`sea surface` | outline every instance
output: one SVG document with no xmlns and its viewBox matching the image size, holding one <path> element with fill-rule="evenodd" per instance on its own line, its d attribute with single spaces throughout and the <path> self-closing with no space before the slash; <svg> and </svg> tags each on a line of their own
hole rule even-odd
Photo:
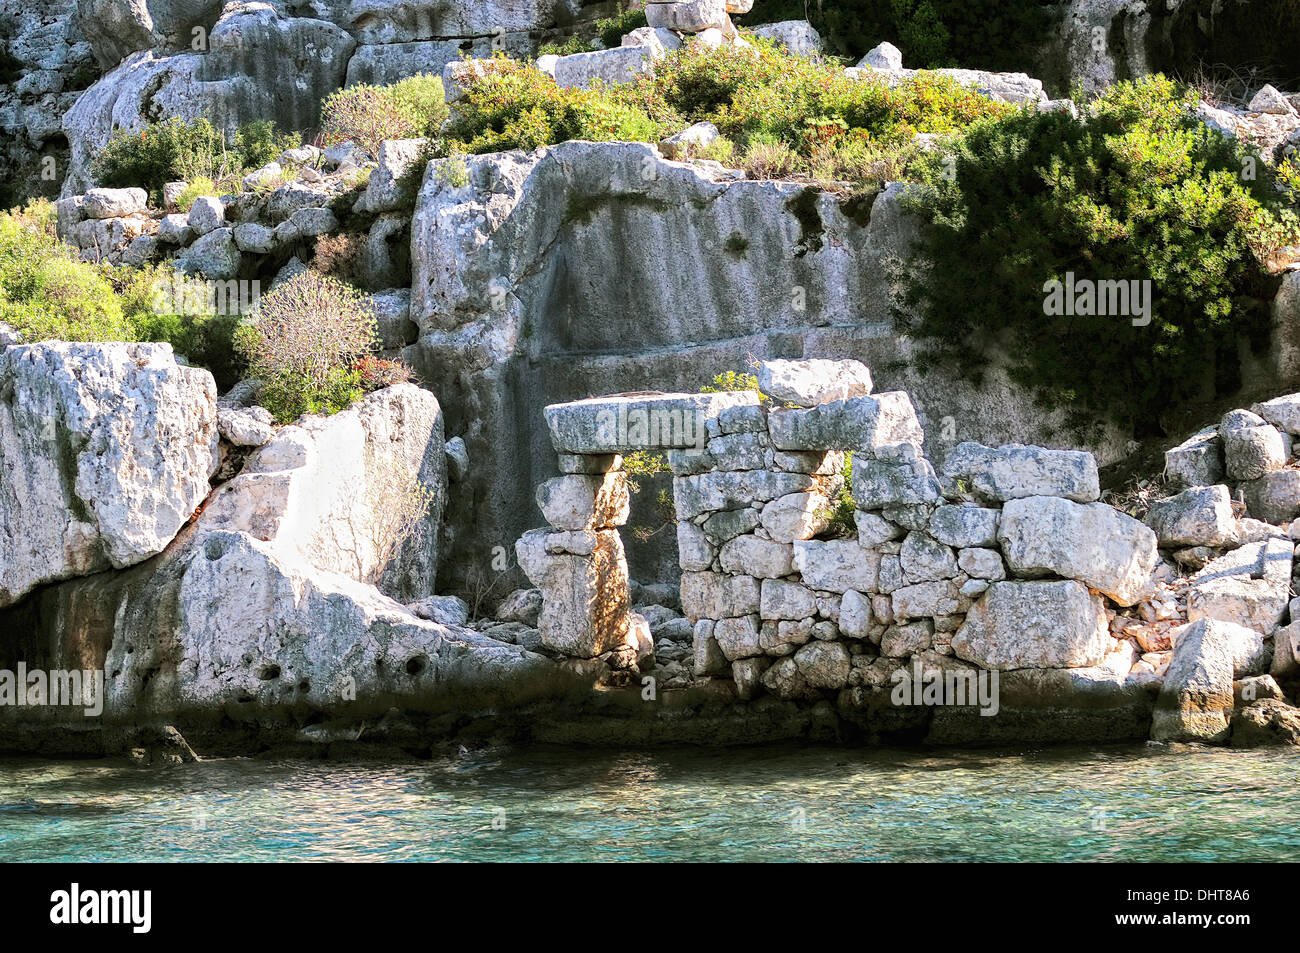
<svg viewBox="0 0 1300 953">
<path fill-rule="evenodd" d="M 431 761 L 371 763 L 229 759 L 145 770 L 124 761 L 0 760 L 0 861 L 611 861 L 1268 861 L 1300 858 L 1300 753 L 1293 749 L 1226 750 L 1137 746 L 949 752 L 831 748 L 682 749 L 627 752 L 540 748 L 462 754 Z"/>
</svg>

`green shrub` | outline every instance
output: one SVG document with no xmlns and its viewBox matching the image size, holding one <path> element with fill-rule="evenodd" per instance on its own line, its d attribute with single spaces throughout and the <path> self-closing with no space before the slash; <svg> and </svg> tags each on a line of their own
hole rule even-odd
<svg viewBox="0 0 1300 953">
<path fill-rule="evenodd" d="M 333 413 L 343 409 L 364 394 L 363 376 L 358 364 L 376 344 L 376 319 L 367 297 L 338 280 L 309 271 L 288 280 L 262 298 L 256 323 L 243 325 L 237 335 L 237 346 L 248 362 L 251 375 L 264 383 L 261 401 L 280 422 L 289 422 L 306 413 Z"/>
<path fill-rule="evenodd" d="M 260 121 L 243 126 L 236 133 L 234 146 L 228 146 L 222 133 L 204 118 L 188 122 L 173 117 L 163 122 L 150 124 L 139 132 L 120 131 L 114 135 L 96 160 L 94 174 L 96 181 L 104 187 L 143 187 L 148 191 L 151 203 L 161 204 L 162 185 L 172 181 L 212 180 L 221 188 L 235 188 L 234 180 L 247 171 L 265 165 L 286 148 L 299 144 L 300 137 L 276 133 L 273 123 Z"/>
<path fill-rule="evenodd" d="M 322 105 L 322 140 L 327 144 L 351 141 L 372 154 L 376 153 L 381 142 L 387 139 L 399 139 L 436 135 L 448 115 L 441 78 L 421 74 L 389 86 L 356 85 L 345 87 L 326 98 Z"/>
<path fill-rule="evenodd" d="M 465 81 L 465 97 L 457 106 L 457 116 L 445 127 L 442 153 L 484 153 L 515 149 L 531 149 L 568 140 L 615 141 L 658 141 L 666 130 L 623 92 L 624 88 L 560 89 L 552 79 L 529 65 L 498 57 L 486 64 L 485 75 Z"/>
<path fill-rule="evenodd" d="M 134 339 L 133 330 L 102 268 L 75 258 L 72 250 L 60 243 L 53 233 L 52 206 L 44 200 L 16 213 L 0 213 L 0 321 L 13 326 L 26 340 L 119 341 Z"/>
<path fill-rule="evenodd" d="M 583 35 L 576 34 L 570 36 L 560 43 L 552 42 L 544 44 L 539 48 L 539 55 L 550 54 L 561 56 L 585 52 L 601 48 L 612 48 L 620 46 L 623 37 L 634 30 L 648 25 L 644 9 L 634 9 L 606 18 L 596 20 L 592 25 L 598 43 L 588 39 Z"/>
<path fill-rule="evenodd" d="M 273 121 L 267 120 L 258 120 L 240 127 L 236 132 L 234 149 L 239 158 L 240 171 L 258 169 L 276 160 L 284 152 L 302 145 L 302 136 L 295 133 L 281 133 Z"/>
<path fill-rule="evenodd" d="M 916 132 L 955 134 L 978 118 L 1013 113 L 1016 108 L 984 98 L 948 78 L 926 72 L 891 87 L 880 80 L 848 78 L 838 66 L 792 57 L 760 41 L 748 49 L 725 46 L 711 50 L 698 43 L 670 54 L 658 63 L 655 72 L 623 86 L 560 90 L 553 80 L 529 66 L 499 58 L 489 63 L 483 76 L 465 79 L 466 97 L 458 107 L 458 117 L 446 127 L 441 154 L 535 148 L 572 139 L 653 141 L 701 120 L 715 123 L 746 166 L 764 176 L 778 177 L 800 172 L 827 179 L 878 178 L 881 174 L 901 175 L 920 152 L 911 144 Z M 720 145 L 718 152 L 728 159 L 733 155 Z"/>
<path fill-rule="evenodd" d="M 924 369 L 942 363 L 977 379 L 999 354 L 1010 355 L 1010 374 L 1049 406 L 1064 408 L 1074 428 L 1103 415 L 1131 424 L 1139 435 L 1156 432 L 1161 409 L 1198 393 L 1216 360 L 1220 383 L 1229 384 L 1239 338 L 1264 330 L 1246 300 L 1265 276 L 1260 263 L 1295 230 L 1296 218 L 1283 202 L 1264 161 L 1202 125 L 1191 112 L 1196 97 L 1180 92 L 1162 76 L 1114 86 L 1081 121 L 1063 113 L 1023 112 L 974 124 L 949 156 L 936 152 L 927 158 L 917 205 L 931 224 L 920 243 L 921 261 L 941 262 L 941 267 L 909 267 L 903 303 L 917 308 L 919 319 L 913 333 L 924 345 L 917 362 Z M 1049 280 L 1063 281 L 1071 271 L 1078 279 L 1151 281 L 1150 324 L 1124 316 L 1070 317 L 1048 313 Z M 1247 166 L 1258 170 L 1256 179 L 1241 176 Z"/>
<path fill-rule="evenodd" d="M 151 124 L 137 133 L 122 131 L 115 133 L 97 158 L 93 171 L 96 181 L 103 187 L 141 187 L 146 189 L 153 203 L 160 204 L 163 185 L 167 182 L 200 177 L 215 179 L 233 164 L 222 135 L 206 118 L 187 123 L 174 117 L 163 122 Z"/>
<path fill-rule="evenodd" d="M 218 188 L 212 179 L 202 176 L 198 176 L 186 183 L 186 187 L 182 189 L 176 203 L 177 207 L 180 212 L 188 213 L 197 198 L 205 196 L 214 196 L 218 194 Z"/>
</svg>

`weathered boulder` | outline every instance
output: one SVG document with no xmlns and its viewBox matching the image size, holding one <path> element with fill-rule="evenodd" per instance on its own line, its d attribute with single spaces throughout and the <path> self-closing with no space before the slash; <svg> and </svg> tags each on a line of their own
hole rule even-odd
<svg viewBox="0 0 1300 953">
<path fill-rule="evenodd" d="M 1154 740 L 1223 743 L 1230 734 L 1230 717 L 1234 705 L 1233 680 L 1238 675 L 1252 674 L 1263 655 L 1262 636 L 1256 631 L 1228 622 L 1203 618 L 1180 629 L 1174 641 L 1173 655 L 1154 712 L 1151 735 Z"/>
<path fill-rule="evenodd" d="M 1250 410 L 1281 431 L 1292 435 L 1300 434 L 1300 394 L 1290 394 L 1277 397 L 1251 406 Z"/>
<path fill-rule="evenodd" d="M 940 542 L 958 548 L 981 547 L 994 547 L 998 545 L 997 534 L 1001 514 L 1001 510 L 970 505 L 941 505 L 934 510 L 929 523 L 929 534 Z"/>
<path fill-rule="evenodd" d="M 760 580 L 746 575 L 727 575 L 710 572 L 687 572 L 682 574 L 681 585 L 681 599 L 683 614 L 693 621 L 743 616 L 758 611 L 760 606 Z"/>
<path fill-rule="evenodd" d="M 187 223 L 196 236 L 202 236 L 226 224 L 225 208 L 219 199 L 213 196 L 200 196 L 194 200 L 187 217 Z"/>
<path fill-rule="evenodd" d="M 757 376 L 759 391 L 775 400 L 795 404 L 801 407 L 811 407 L 828 402 L 869 395 L 873 386 L 869 369 L 859 362 L 810 359 L 795 361 L 786 360 L 764 361 L 759 363 Z"/>
<path fill-rule="evenodd" d="M 852 476 L 852 493 L 857 506 L 865 510 L 872 510 L 901 505 L 934 504 L 942 501 L 942 490 L 933 468 L 912 443 L 900 443 L 879 447 L 874 455 L 860 455 L 855 458 Z"/>
<path fill-rule="evenodd" d="M 711 394 L 653 394 L 596 398 L 546 406 L 544 415 L 554 449 L 560 452 L 583 454 L 600 454 L 662 448 L 705 448 L 708 424 L 724 408 L 758 404 L 758 395 L 753 392 L 727 392 Z"/>
<path fill-rule="evenodd" d="M 1081 504 L 1057 497 L 1032 497 L 1009 500 L 1003 510 L 998 535 L 1008 567 L 1018 575 L 1032 577 L 1052 574 L 1081 581 L 1111 597 L 1121 605 L 1133 605 L 1149 592 L 1157 557 L 1157 535 L 1140 522 L 1103 503 Z"/>
<path fill-rule="evenodd" d="M 1188 486 L 1211 486 L 1219 483 L 1224 479 L 1223 446 L 1217 427 L 1209 427 L 1197 433 L 1181 444 L 1165 452 L 1165 476 L 1172 484 Z"/>
<path fill-rule="evenodd" d="M 741 535 L 730 540 L 722 546 L 718 554 L 719 563 L 723 571 L 731 573 L 744 573 L 760 578 L 777 578 L 789 575 L 792 571 L 793 548 L 790 544 L 764 539 L 751 535 Z"/>
<path fill-rule="evenodd" d="M 698 122 L 679 132 L 665 138 L 659 142 L 660 151 L 667 157 L 675 159 L 682 158 L 697 154 L 718 139 L 720 132 L 714 124 L 709 122 Z"/>
<path fill-rule="evenodd" d="M 469 620 L 470 611 L 467 602 L 454 596 L 429 596 L 408 606 L 417 617 L 448 626 L 464 626 Z"/>
<path fill-rule="evenodd" d="M 1273 698 L 1261 700 L 1238 708 L 1232 713 L 1231 728 L 1231 742 L 1234 747 L 1253 747 L 1267 745 L 1300 745 L 1300 709 L 1287 704 L 1285 700 Z"/>
<path fill-rule="evenodd" d="M 798 492 L 785 495 L 773 500 L 763 507 L 760 518 L 763 528 L 775 540 L 786 542 L 811 539 L 826 528 L 829 522 L 828 516 L 830 500 L 821 492 Z M 711 522 L 717 517 L 710 517 Z"/>
<path fill-rule="evenodd" d="M 648 25 L 652 28 L 662 28 L 681 33 L 699 33 L 712 28 L 732 30 L 727 9 L 727 0 L 650 0 L 645 7 Z"/>
<path fill-rule="evenodd" d="M 1051 450 L 1039 447 L 1016 444 L 993 448 L 970 442 L 958 445 L 945 460 L 942 468 L 944 492 L 953 497 L 970 496 L 978 503 L 991 504 L 1029 497 L 1059 497 L 1081 503 L 1097 501 L 1100 495 L 1097 465 L 1092 453 L 1069 450 Z"/>
<path fill-rule="evenodd" d="M 823 52 L 823 41 L 816 29 L 806 20 L 793 20 L 760 25 L 751 30 L 755 35 L 776 43 L 792 55 L 801 56 L 812 56 Z"/>
<path fill-rule="evenodd" d="M 741 508 L 756 502 L 764 502 L 793 494 L 802 493 L 815 487 L 817 482 L 809 475 L 766 470 L 739 471 L 738 472 L 714 471 L 694 476 L 680 477 L 673 479 L 673 499 L 679 519 L 691 519 L 705 512 Z"/>
<path fill-rule="evenodd" d="M 220 226 L 199 238 L 181 253 L 177 260 L 179 270 L 217 280 L 228 280 L 238 276 L 242 260 L 242 255 L 235 241 L 232 228 Z"/>
<path fill-rule="evenodd" d="M 1190 488 L 1168 499 L 1152 505 L 1145 519 L 1146 524 L 1154 530 L 1161 547 L 1221 546 L 1237 541 L 1236 523 L 1227 486 L 1221 485 Z"/>
<path fill-rule="evenodd" d="M 1300 516 L 1300 470 L 1280 469 L 1263 473 L 1259 478 L 1241 483 L 1240 487 L 1248 513 L 1254 518 L 1274 524 L 1285 524 Z"/>
<path fill-rule="evenodd" d="M 147 197 L 143 188 L 92 188 L 85 193 L 82 211 L 87 218 L 102 219 L 123 217 L 145 211 Z"/>
<path fill-rule="evenodd" d="M 170 344 L 93 344 L 46 342 L 8 347 L 0 357 L 0 515 L 7 544 L 0 548 L 0 606 L 11 604 L 41 584 L 135 564 L 163 550 L 209 493 L 208 481 L 218 466 L 216 389 L 210 372 L 176 365 Z"/>
<path fill-rule="evenodd" d="M 516 552 L 520 565 L 532 583 L 543 591 L 544 598 L 538 624 L 542 645 L 567 656 L 590 659 L 626 644 L 630 632 L 628 578 L 622 542 L 617 530 L 596 530 L 590 552 L 585 554 L 551 553 L 547 551 L 548 530 L 533 530 L 523 535 L 516 543 Z"/>
<path fill-rule="evenodd" d="M 1209 562 L 1193 576 L 1187 598 L 1187 616 L 1189 620 L 1216 619 L 1263 632 L 1271 632 L 1283 618 L 1290 597 L 1293 545 L 1287 538 L 1271 537 L 1260 541 L 1248 543 Z"/>
<path fill-rule="evenodd" d="M 793 660 L 807 687 L 819 690 L 836 690 L 844 687 L 847 682 L 851 666 L 849 655 L 843 644 L 830 642 L 814 641 L 800 648 L 793 656 Z"/>
<path fill-rule="evenodd" d="M 993 583 L 969 611 L 966 621 L 953 637 L 952 648 L 958 657 L 990 669 L 1052 668 L 1077 668 L 1098 665 L 1105 657 L 1110 640 L 1106 614 L 1101 599 L 1079 583 L 1068 581 L 1009 581 Z"/>
<path fill-rule="evenodd" d="M 428 142 L 424 137 L 411 139 L 385 140 L 380 144 L 377 158 L 378 164 L 371 173 L 364 192 L 355 205 L 355 211 L 378 213 L 397 209 L 414 200 L 415 185 L 403 188 L 405 178 L 413 173 L 415 167 L 423 155 Z"/>
<path fill-rule="evenodd" d="M 800 540 L 793 543 L 793 567 L 802 575 L 804 583 L 812 589 L 842 593 L 852 589 L 861 592 L 874 591 L 877 585 L 881 555 L 878 551 L 863 549 L 856 540 Z"/>
<path fill-rule="evenodd" d="M 1237 410 L 1225 415 L 1218 431 L 1223 445 L 1225 468 L 1228 479 L 1236 482 L 1257 480 L 1267 472 L 1280 469 L 1286 464 L 1290 449 L 1287 440 L 1279 430 L 1249 411 Z"/>
<path fill-rule="evenodd" d="M 868 52 L 857 64 L 858 68 L 869 67 L 884 70 L 901 70 L 903 66 L 903 59 L 901 51 L 891 43 L 886 41 L 879 44 Z"/>
<path fill-rule="evenodd" d="M 218 406 L 217 419 L 218 430 L 222 439 L 236 447 L 259 447 L 270 441 L 274 436 L 275 431 L 272 425 L 272 416 L 268 410 L 259 406 L 248 407 Z"/>
<path fill-rule="evenodd" d="M 655 56 L 653 47 L 649 45 L 621 46 L 608 49 L 577 53 L 558 57 L 551 70 L 557 85 L 563 88 L 577 87 L 584 88 L 593 84 L 616 85 L 631 82 L 652 69 Z"/>
<path fill-rule="evenodd" d="M 536 498 L 538 506 L 549 523 L 558 529 L 572 531 L 613 528 L 622 525 L 627 521 L 630 497 L 626 475 L 621 471 L 598 475 L 567 474 L 548 481 L 538 487 Z"/>
</svg>

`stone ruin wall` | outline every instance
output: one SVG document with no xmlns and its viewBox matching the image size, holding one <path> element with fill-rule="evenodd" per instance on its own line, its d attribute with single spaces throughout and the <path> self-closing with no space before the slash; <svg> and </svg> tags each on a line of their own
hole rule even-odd
<svg viewBox="0 0 1300 953">
<path fill-rule="evenodd" d="M 818 699 L 828 692 L 870 693 L 891 687 L 890 676 L 915 664 L 937 670 L 1066 670 L 1133 699 L 1131 675 L 1156 677 L 1169 655 L 1140 658 L 1134 642 L 1111 637 L 1112 606 L 1131 606 L 1145 595 L 1157 557 L 1155 533 L 1099 500 L 1097 467 L 1090 453 L 1015 446 L 993 449 L 967 443 L 950 455 L 940 475 L 920 452 L 924 434 L 905 392 L 870 394 L 870 372 L 855 361 L 772 362 L 760 366 L 760 389 L 778 399 L 770 409 L 754 393 L 631 395 L 549 406 L 545 414 L 562 475 L 542 483 L 536 498 L 551 527 L 527 532 L 516 545 L 521 566 L 543 592 L 542 643 L 571 657 L 618 659 L 629 669 L 654 652 L 647 626 L 627 607 L 627 574 L 617 527 L 627 520 L 629 493 L 620 453 L 664 450 L 673 475 L 683 611 L 694 624 L 694 676 L 733 679 L 739 698 Z M 841 486 L 847 452 L 852 452 L 856 535 L 824 539 Z"/>
</svg>

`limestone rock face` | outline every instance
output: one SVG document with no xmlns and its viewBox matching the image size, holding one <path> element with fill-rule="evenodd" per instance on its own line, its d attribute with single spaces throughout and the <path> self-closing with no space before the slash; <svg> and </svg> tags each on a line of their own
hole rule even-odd
<svg viewBox="0 0 1300 953">
<path fill-rule="evenodd" d="M 209 372 L 177 365 L 169 344 L 91 344 L 47 342 L 9 347 L 0 357 L 0 507 L 6 542 L 0 549 L 0 606 L 12 604 L 39 584 L 136 564 L 161 551 L 171 541 L 209 492 L 208 481 L 218 466 L 216 387 Z"/>
<path fill-rule="evenodd" d="M 1107 619 L 1101 599 L 1079 583 L 1068 581 L 1006 581 L 993 583 L 968 613 L 965 624 L 958 630 L 952 641 L 953 650 L 958 657 L 990 669 L 1057 668 L 1083 668 L 1098 665 L 1105 657 L 1109 641 Z"/>
<path fill-rule="evenodd" d="M 174 717 L 229 733 L 229 719 L 265 730 L 265 720 L 292 707 L 369 718 L 398 704 L 408 710 L 439 710 L 470 698 L 476 703 L 525 696 L 554 671 L 550 661 L 472 632 L 424 621 L 371 586 L 312 567 L 293 554 L 245 533 L 214 529 L 202 520 L 161 556 L 124 572 L 65 583 L 40 592 L 38 613 L 6 619 L 7 626 L 25 629 L 34 643 L 73 653 L 84 665 L 106 670 L 105 720 L 110 723 Z M 52 667 L 62 661 L 58 654 L 39 660 Z"/>
<path fill-rule="evenodd" d="M 208 51 L 189 52 L 189 25 L 185 27 L 184 51 L 169 55 L 136 38 L 112 48 L 126 55 L 118 64 L 110 53 L 112 69 L 81 95 L 62 121 L 71 151 L 71 166 L 63 188 L 66 196 L 90 186 L 92 160 L 117 129 L 138 132 L 150 121 L 174 115 L 186 120 L 208 117 L 231 138 L 240 125 L 259 119 L 271 119 L 282 129 L 306 129 L 318 125 L 320 100 L 342 85 L 348 60 L 357 42 L 342 28 L 325 20 L 291 16 L 266 2 L 229 3 L 214 22 L 206 19 Z M 102 7 L 125 8 L 118 0 L 102 0 Z M 287 70 L 295 77 L 292 83 L 282 81 Z"/>
<path fill-rule="evenodd" d="M 438 529 L 446 502 L 447 482 L 443 416 L 437 400 L 431 393 L 408 383 L 375 392 L 349 409 L 327 418 L 309 417 L 282 429 L 249 457 L 241 473 L 217 490 L 204 513 L 215 525 L 275 544 L 315 567 L 376 586 L 403 602 L 415 601 L 432 593 L 438 560 Z M 423 501 L 411 495 L 417 480 L 425 489 Z M 411 533 L 398 543 L 403 527 L 411 527 Z"/>
<path fill-rule="evenodd" d="M 1056 497 L 1031 497 L 1011 500 L 1004 507 L 998 533 L 1008 567 L 1019 576 L 1035 576 L 1052 574 L 1085 582 L 1123 605 L 1133 605 L 1148 592 L 1157 557 L 1155 533 L 1138 521 L 1104 503 L 1080 504 Z"/>
<path fill-rule="evenodd" d="M 1154 713 L 1151 736 L 1154 740 L 1222 743 L 1230 733 L 1230 719 L 1234 703 L 1233 680 L 1238 675 L 1251 674 L 1263 655 L 1262 636 L 1257 632 L 1232 623 L 1203 618 L 1181 629 L 1174 640 L 1173 654 Z"/>
</svg>

